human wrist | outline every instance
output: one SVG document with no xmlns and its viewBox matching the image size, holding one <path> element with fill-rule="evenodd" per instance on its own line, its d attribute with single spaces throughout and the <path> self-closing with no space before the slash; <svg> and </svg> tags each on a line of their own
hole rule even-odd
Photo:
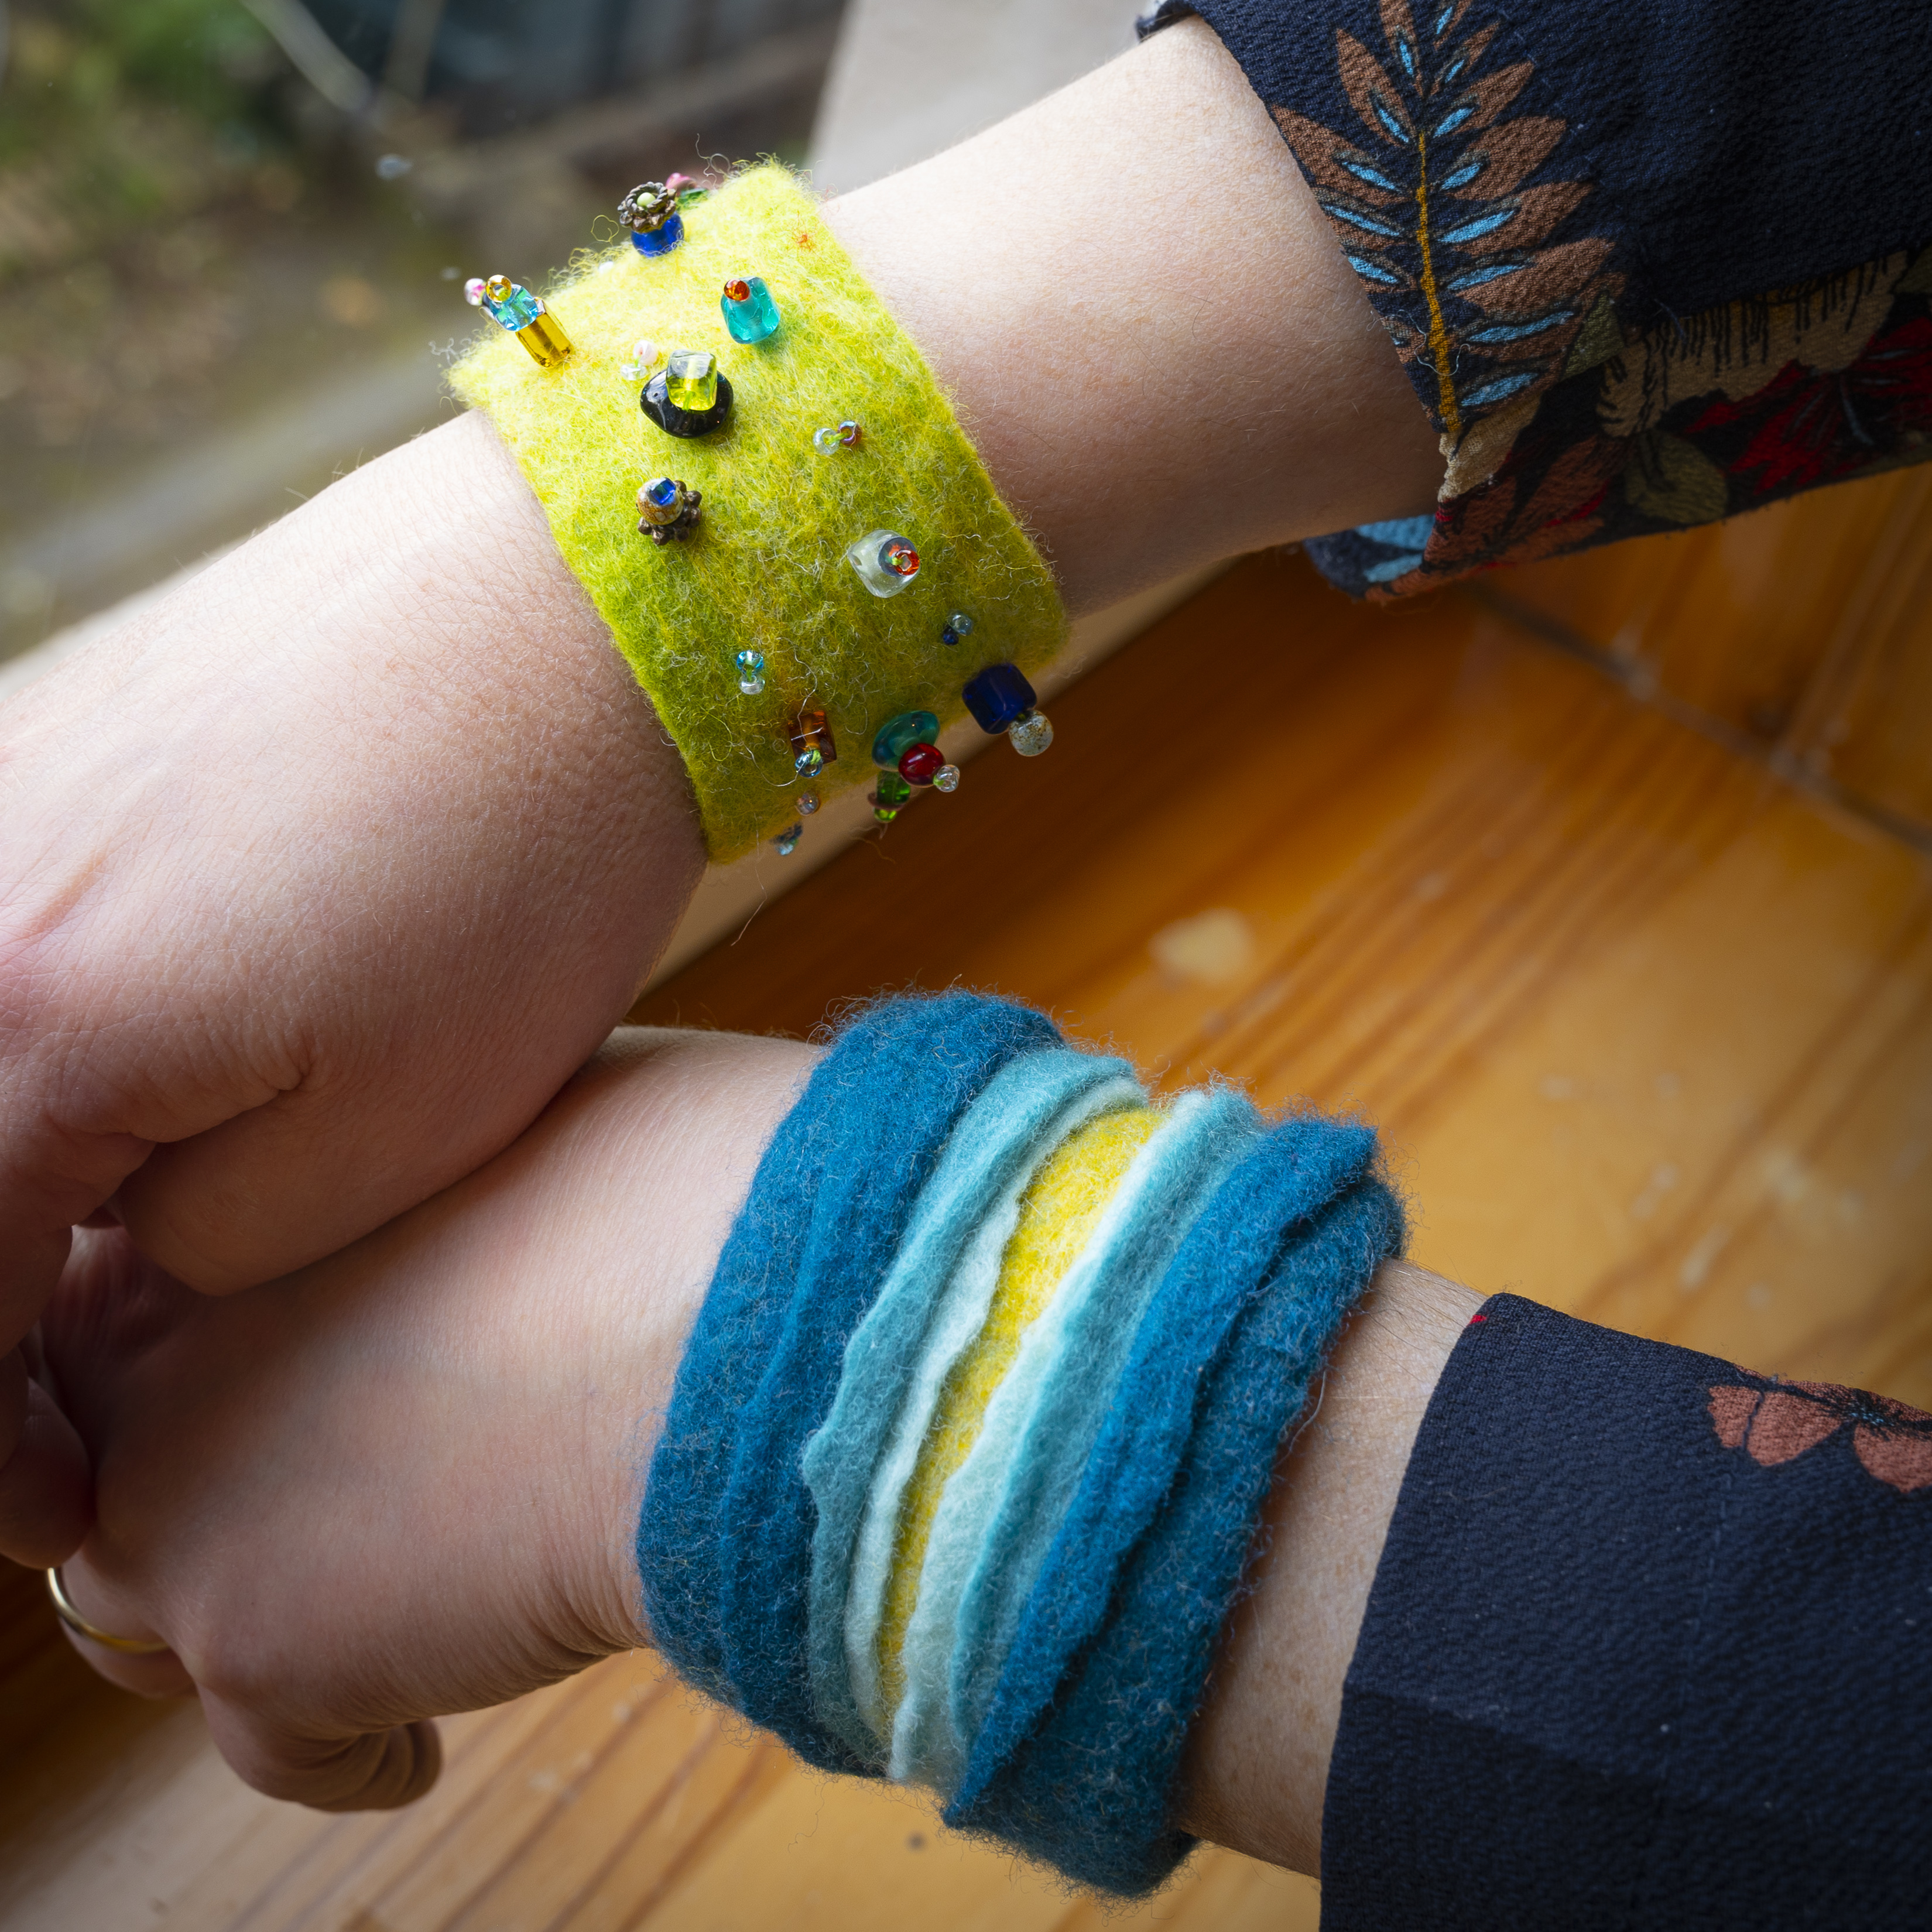
<svg viewBox="0 0 1932 1932">
<path fill-rule="evenodd" d="M 1429 1401 L 1458 1337 L 1484 1298 L 1404 1261 L 1387 1262 L 1335 1347 L 1326 1375 L 1286 1443 L 1257 1534 L 1250 1586 L 1225 1629 L 1208 1698 L 1190 1731 L 1181 1815 L 1189 1829 L 1234 1849 L 1318 1877 L 1323 1798 L 1346 1678 L 1407 1465 Z"/>
</svg>

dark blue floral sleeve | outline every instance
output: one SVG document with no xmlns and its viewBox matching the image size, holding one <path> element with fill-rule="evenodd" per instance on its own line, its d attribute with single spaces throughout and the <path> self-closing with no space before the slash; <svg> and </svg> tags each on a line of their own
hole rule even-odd
<svg viewBox="0 0 1932 1932">
<path fill-rule="evenodd" d="M 1439 431 L 1448 470 L 1435 514 L 1363 526 L 1307 546 L 1330 579 L 1359 595 L 1402 596 L 1487 568 L 1712 520 L 1820 485 L 1932 456 L 1932 8 L 1919 0 L 1648 0 L 1610 8 L 1573 0 L 1166 0 L 1142 22 L 1144 33 L 1198 13 L 1238 59 L 1291 147 Z"/>
<path fill-rule="evenodd" d="M 1429 1407 L 1405 1479 L 1348 1676 L 1327 1791 L 1322 1849 L 1324 1932 L 1609 1932 L 1609 1928 L 1922 1928 L 1932 1923 L 1932 1418 L 1887 1399 L 1828 1385 L 1782 1382 L 1500 1296 L 1486 1303 L 1458 1342 Z"/>
</svg>

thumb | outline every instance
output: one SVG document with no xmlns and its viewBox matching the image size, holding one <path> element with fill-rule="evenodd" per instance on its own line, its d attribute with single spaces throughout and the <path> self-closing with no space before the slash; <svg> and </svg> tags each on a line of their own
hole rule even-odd
<svg viewBox="0 0 1932 1932">
<path fill-rule="evenodd" d="M 229 1764 L 248 1785 L 268 1796 L 328 1812 L 393 1809 L 410 1804 L 430 1790 L 440 1774 L 442 1760 L 439 1736 L 434 1721 L 422 1720 L 366 1734 L 318 1732 L 292 1728 L 226 1700 L 204 1687 L 200 1695 L 211 1736 Z"/>
</svg>

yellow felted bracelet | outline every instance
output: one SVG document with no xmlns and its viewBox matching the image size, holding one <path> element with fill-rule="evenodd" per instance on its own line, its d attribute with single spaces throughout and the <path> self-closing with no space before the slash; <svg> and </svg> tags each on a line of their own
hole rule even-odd
<svg viewBox="0 0 1932 1932">
<path fill-rule="evenodd" d="M 999 497 L 930 370 L 786 170 L 770 164 L 746 170 L 691 208 L 680 244 L 649 256 L 630 246 L 582 254 L 539 303 L 516 290 L 538 320 L 511 340 L 509 312 L 454 368 L 456 394 L 490 416 L 542 504 L 564 560 L 586 589 L 677 745 L 692 777 L 711 858 L 726 861 L 787 830 L 824 795 L 881 778 L 882 809 L 903 795 L 899 754 L 930 737 L 904 723 L 909 713 L 950 723 L 971 705 L 983 727 L 1001 730 L 1030 698 L 1022 676 L 1058 650 L 1066 624 L 1051 576 L 1030 540 Z M 672 436 L 640 407 L 640 343 L 656 344 L 655 364 L 678 352 L 710 352 L 729 410 L 708 434 Z M 726 285 L 758 278 L 781 321 L 764 340 L 735 342 L 725 323 Z M 684 487 L 658 511 L 639 490 L 656 478 Z M 640 531 L 640 508 L 652 520 L 679 518 L 668 542 Z M 1049 736 L 1042 723 L 1014 741 L 1029 750 Z M 856 424 L 856 437 L 814 434 Z"/>
</svg>

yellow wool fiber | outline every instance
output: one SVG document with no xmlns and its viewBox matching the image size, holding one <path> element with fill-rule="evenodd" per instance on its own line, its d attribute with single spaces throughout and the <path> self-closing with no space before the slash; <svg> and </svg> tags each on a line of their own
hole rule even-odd
<svg viewBox="0 0 1932 1932">
<path fill-rule="evenodd" d="M 987 1406 L 1016 1359 L 1025 1330 L 1049 1304 L 1060 1281 L 1087 1242 L 1133 1160 L 1166 1117 L 1152 1107 L 1137 1107 L 1103 1114 L 1076 1130 L 1044 1163 L 1022 1198 L 1018 1222 L 1003 1254 L 1000 1274 L 980 1334 L 950 1370 L 902 1502 L 892 1562 L 878 1630 L 882 1735 L 887 1735 L 904 1688 L 902 1654 L 904 1634 L 917 1602 L 919 1580 L 932 1523 L 946 1483 L 963 1464 L 980 1433 Z"/>
<path fill-rule="evenodd" d="M 1035 670 L 1060 647 L 1066 622 L 1051 576 L 1027 535 L 1003 503 L 917 349 L 874 295 L 821 219 L 816 203 L 781 166 L 763 164 L 684 212 L 685 242 L 667 256 L 646 259 L 628 244 L 582 254 L 544 296 L 574 346 L 562 364 L 546 370 L 494 325 L 452 371 L 455 394 L 490 416 L 542 503 L 562 554 L 611 630 L 685 758 L 713 860 L 733 859 L 792 822 L 800 790 L 789 734 L 802 708 L 826 712 L 838 754 L 809 785 L 824 796 L 874 778 L 870 746 L 878 727 L 901 711 L 928 710 L 947 724 L 963 714 L 961 688 L 981 668 L 1003 661 Z M 702 439 L 670 437 L 640 410 L 641 382 L 620 374 L 641 338 L 659 350 L 711 350 L 735 393 L 726 425 Z M 875 529 L 903 534 L 920 552 L 920 571 L 901 595 L 874 598 L 844 557 L 848 544 Z M 701 522 L 688 541 L 658 546 L 637 531 L 639 487 L 666 475 L 702 492 Z M 755 345 L 731 340 L 719 306 L 724 281 L 760 274 L 782 316 L 777 333 Z M 741 694 L 734 656 L 747 647 L 764 653 L 764 692 Z M 860 445 L 820 454 L 812 432 L 850 420 L 862 426 Z M 949 648 L 939 632 L 955 610 L 975 620 L 970 636 Z"/>
</svg>

